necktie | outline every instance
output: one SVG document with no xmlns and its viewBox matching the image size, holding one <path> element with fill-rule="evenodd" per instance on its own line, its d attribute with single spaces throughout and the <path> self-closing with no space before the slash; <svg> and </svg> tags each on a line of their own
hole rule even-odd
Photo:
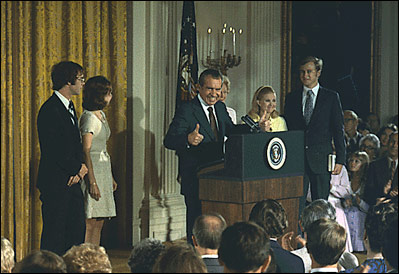
<svg viewBox="0 0 399 274">
<path fill-rule="evenodd" d="M 77 120 L 75 115 L 74 106 L 72 101 L 69 101 L 69 104 L 68 109 L 71 116 L 73 120 L 74 125 L 76 125 L 77 124 Z"/>
<path fill-rule="evenodd" d="M 391 161 L 391 179 L 393 180 L 396 168 L 396 161 Z"/>
<path fill-rule="evenodd" d="M 216 121 L 215 117 L 213 113 L 213 108 L 211 107 L 208 108 L 209 113 L 210 125 L 213 132 L 216 138 L 216 142 L 218 139 L 218 133 L 216 125 Z"/>
<path fill-rule="evenodd" d="M 313 94 L 312 90 L 308 90 L 307 95 L 306 104 L 305 102 L 304 116 L 306 123 L 306 125 L 308 125 L 310 121 L 313 110 Z"/>
</svg>

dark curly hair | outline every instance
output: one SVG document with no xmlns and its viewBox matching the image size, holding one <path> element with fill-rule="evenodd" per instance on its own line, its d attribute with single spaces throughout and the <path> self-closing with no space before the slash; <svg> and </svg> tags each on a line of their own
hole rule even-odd
<svg viewBox="0 0 399 274">
<path fill-rule="evenodd" d="M 83 89 L 83 100 L 82 105 L 84 109 L 91 111 L 98 110 L 102 110 L 107 104 L 104 99 L 104 98 L 108 93 L 112 93 L 111 83 L 108 79 L 103 76 L 96 76 L 87 80 Z"/>
<path fill-rule="evenodd" d="M 130 256 L 128 260 L 128 264 L 132 273 L 151 273 L 154 265 L 159 255 L 166 247 L 160 240 L 152 238 L 145 238 L 135 245 L 132 250 Z"/>
<path fill-rule="evenodd" d="M 266 199 L 259 202 L 255 204 L 255 205 L 252 209 L 249 217 L 249 221 L 253 221 L 262 227 L 271 238 L 277 238 L 283 235 L 284 231 L 288 226 L 287 214 L 286 214 L 285 210 L 280 203 L 275 200 L 271 199 Z"/>
<path fill-rule="evenodd" d="M 365 220 L 365 229 L 370 248 L 374 252 L 381 252 L 383 244 L 383 233 L 388 224 L 390 220 L 395 211 L 397 215 L 398 208 L 397 204 L 393 203 L 381 203 L 370 207 Z"/>
</svg>

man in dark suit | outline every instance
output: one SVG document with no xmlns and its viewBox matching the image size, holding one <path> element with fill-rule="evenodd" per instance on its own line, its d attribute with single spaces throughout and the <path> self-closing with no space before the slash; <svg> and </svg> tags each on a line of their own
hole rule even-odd
<svg viewBox="0 0 399 274">
<path fill-rule="evenodd" d="M 41 249 L 50 250 L 62 256 L 71 246 L 81 244 L 84 240 L 85 227 L 84 200 L 79 181 L 87 174 L 87 168 L 83 161 L 83 153 L 76 113 L 71 97 L 79 94 L 84 84 L 83 69 L 80 65 L 73 62 L 64 61 L 53 66 L 51 75 L 54 93 L 41 107 L 37 119 L 38 132 L 41 154 L 37 182 L 37 186 L 41 193 L 43 228 L 41 238 Z"/>
<path fill-rule="evenodd" d="M 304 87 L 286 95 L 284 113 L 289 130 L 304 130 L 305 134 L 305 169 L 303 195 L 300 202 L 299 213 L 300 215 L 305 205 L 305 200 L 308 190 L 308 186 L 310 182 L 312 200 L 323 199 L 327 200 L 330 188 L 330 179 L 331 175 L 328 169 L 328 162 L 329 154 L 333 153 L 332 141 L 334 141 L 336 156 L 336 162 L 332 174 L 335 175 L 340 174 L 346 158 L 344 132 L 343 113 L 338 93 L 320 86 L 318 80 L 321 74 L 322 68 L 322 60 L 313 56 L 304 58 L 300 64 L 299 71 L 300 79 Z"/>
<path fill-rule="evenodd" d="M 164 144 L 166 148 L 176 151 L 179 158 L 179 173 L 181 177 L 181 192 L 184 196 L 187 209 L 186 214 L 186 221 L 187 241 L 191 243 L 192 230 L 195 219 L 201 215 L 201 204 L 199 198 L 199 189 L 197 173 L 201 167 L 207 164 L 218 161 L 223 159 L 223 147 L 224 137 L 229 135 L 233 131 L 235 127 L 239 128 L 243 125 L 234 125 L 227 111 L 224 103 L 219 101 L 221 95 L 222 81 L 222 76 L 219 71 L 212 69 L 207 69 L 201 73 L 199 80 L 199 92 L 198 96 L 188 102 L 181 105 L 177 110 L 164 139 Z"/>
<path fill-rule="evenodd" d="M 193 235 L 192 237 L 194 246 L 197 251 L 201 256 L 207 267 L 209 273 L 223 273 L 224 267 L 219 264 L 218 255 L 218 249 L 220 244 L 221 238 L 222 233 L 226 227 L 226 222 L 224 218 L 219 214 L 215 213 L 211 213 L 207 214 L 204 214 L 196 218 L 193 229 Z"/>
<path fill-rule="evenodd" d="M 359 147 L 360 140 L 363 136 L 357 129 L 359 119 L 357 115 L 354 111 L 350 110 L 345 110 L 344 113 L 344 128 L 345 132 L 346 150 L 346 155 L 348 158 L 350 154 L 360 149 L 360 145 Z"/>
<path fill-rule="evenodd" d="M 369 167 L 367 179 L 364 192 L 364 197 L 366 202 L 368 203 L 370 207 L 376 204 L 378 198 L 385 197 L 391 198 L 396 197 L 397 200 L 398 190 L 398 180 L 397 176 L 398 156 L 398 130 L 389 136 L 388 149 L 388 155 L 375 161 L 371 163 Z"/>
</svg>

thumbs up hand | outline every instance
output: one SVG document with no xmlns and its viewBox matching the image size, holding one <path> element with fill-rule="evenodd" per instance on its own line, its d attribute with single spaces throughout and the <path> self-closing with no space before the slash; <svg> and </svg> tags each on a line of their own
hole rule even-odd
<svg viewBox="0 0 399 274">
<path fill-rule="evenodd" d="M 195 146 L 199 145 L 202 141 L 204 137 L 204 136 L 199 133 L 199 129 L 200 127 L 198 123 L 197 123 L 196 127 L 188 136 L 188 143 L 191 145 Z"/>
<path fill-rule="evenodd" d="M 269 132 L 271 132 L 272 131 L 271 126 L 271 120 L 270 118 L 272 117 L 266 118 L 267 114 L 267 112 L 264 112 L 264 113 L 261 117 L 259 121 L 259 125 L 262 131 Z"/>
</svg>

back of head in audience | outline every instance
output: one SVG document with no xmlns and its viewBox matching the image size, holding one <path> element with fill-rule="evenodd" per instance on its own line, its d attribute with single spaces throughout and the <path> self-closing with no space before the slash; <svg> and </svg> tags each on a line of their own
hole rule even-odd
<svg viewBox="0 0 399 274">
<path fill-rule="evenodd" d="M 67 273 L 67 268 L 65 263 L 63 259 L 58 255 L 53 252 L 45 250 L 35 250 L 25 257 L 19 262 L 16 265 L 13 271 L 15 273 Z"/>
<path fill-rule="evenodd" d="M 271 199 L 266 199 L 256 203 L 252 209 L 249 217 L 249 221 L 255 222 L 263 228 L 270 238 L 277 238 L 283 235 L 284 231 L 288 226 L 288 221 L 286 213 L 282 205 L 275 200 Z"/>
<path fill-rule="evenodd" d="M 179 243 L 170 246 L 161 252 L 154 265 L 152 272 L 155 273 L 207 273 L 207 269 L 205 263 L 199 255 L 192 246 L 186 243 Z"/>
<path fill-rule="evenodd" d="M 223 231 L 220 246 L 218 252 L 220 262 L 225 268 L 225 272 L 235 272 L 239 273 L 248 272 L 264 272 L 267 268 L 270 262 L 270 241 L 268 236 L 264 230 L 258 224 L 251 222 L 238 222 L 228 227 Z"/>
<path fill-rule="evenodd" d="M 388 214 L 391 216 L 387 216 L 388 223 L 386 228 L 384 229 L 383 236 L 383 241 L 382 252 L 385 259 L 388 264 L 387 265 L 394 269 L 398 270 L 398 211 L 396 210 L 395 212 Z"/>
<path fill-rule="evenodd" d="M 68 273 L 112 273 L 112 267 L 108 256 L 104 248 L 105 247 L 98 246 L 91 243 L 83 243 L 77 246 L 73 246 L 62 256 L 67 266 Z"/>
<path fill-rule="evenodd" d="M 1 273 L 11 273 L 11 272 L 15 265 L 15 253 L 13 249 L 12 245 L 8 239 L 4 237 L 1 237 Z"/>
<path fill-rule="evenodd" d="M 346 230 L 335 221 L 327 218 L 322 218 L 310 224 L 307 228 L 307 239 L 306 246 L 308 251 L 311 256 L 312 260 L 312 268 L 316 268 L 314 262 L 315 262 L 319 265 L 316 267 L 322 267 L 334 265 L 338 263 L 338 261 L 345 250 L 346 238 Z"/>
<path fill-rule="evenodd" d="M 166 248 L 164 244 L 159 240 L 152 238 L 145 238 L 135 245 L 133 248 L 128 261 L 128 264 L 132 273 L 151 273 L 155 262 L 161 252 Z"/>
<path fill-rule="evenodd" d="M 220 214 L 214 213 L 210 213 L 208 214 L 204 214 L 196 218 L 193 228 L 193 239 L 194 245 L 202 248 L 209 249 L 217 250 L 219 248 L 221 237 L 222 232 L 226 227 L 226 222 L 224 218 Z"/>
<path fill-rule="evenodd" d="M 317 220 L 322 219 L 320 218 L 325 218 L 333 220 L 336 220 L 336 211 L 334 207 L 331 203 L 326 200 L 322 199 L 319 199 L 314 201 L 304 208 L 304 209 L 301 215 L 300 223 L 301 227 L 303 230 L 303 232 L 307 232 L 308 229 L 310 225 L 311 224 Z"/>
<path fill-rule="evenodd" d="M 390 220 L 395 212 L 397 213 L 398 208 L 396 204 L 388 202 L 390 203 L 382 203 L 372 206 L 369 210 L 366 216 L 365 223 L 365 244 L 366 248 L 371 250 L 372 252 L 377 253 L 382 252 L 383 240 L 383 233 L 385 228 L 387 227 Z"/>
</svg>

